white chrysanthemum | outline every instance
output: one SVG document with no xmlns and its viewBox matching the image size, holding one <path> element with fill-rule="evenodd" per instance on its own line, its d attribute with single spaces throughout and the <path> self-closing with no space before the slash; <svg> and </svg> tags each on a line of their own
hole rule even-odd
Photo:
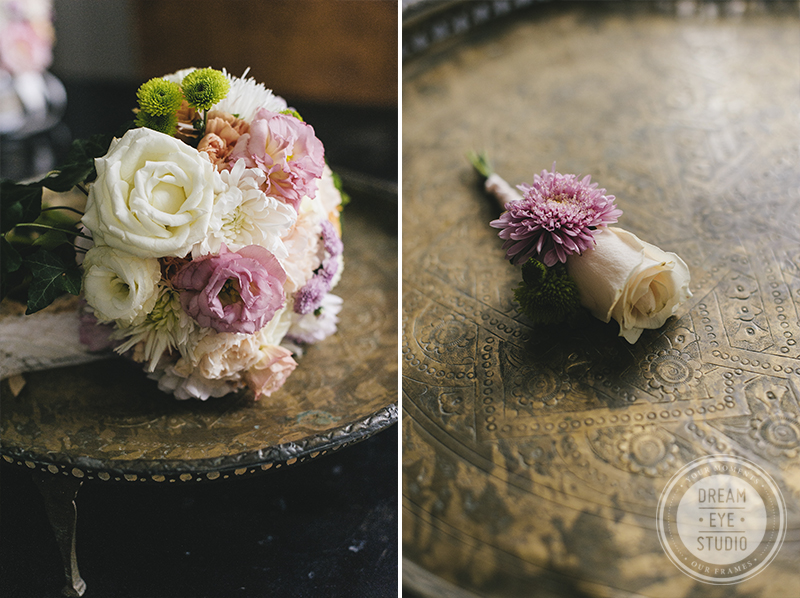
<svg viewBox="0 0 800 598">
<path fill-rule="evenodd" d="M 184 349 L 192 333 L 196 332 L 197 326 L 194 320 L 182 309 L 178 292 L 161 284 L 154 307 L 142 322 L 134 326 L 115 330 L 110 338 L 126 341 L 115 349 L 119 353 L 124 353 L 138 344 L 136 357 L 140 356 L 142 361 L 149 362 L 146 371 L 153 372 L 163 354 L 168 351 Z"/>
<path fill-rule="evenodd" d="M 225 244 L 229 250 L 234 251 L 249 245 L 258 245 L 268 249 L 279 261 L 288 258 L 288 250 L 281 239 L 295 224 L 297 215 L 292 207 L 264 194 L 260 188 L 267 178 L 261 169 L 246 169 L 244 160 L 239 160 L 231 171 L 220 171 L 220 177 L 227 187 L 226 191 L 217 196 L 209 226 L 209 233 L 205 239 L 195 245 L 191 251 L 194 257 L 211 253 L 215 254 L 219 253 L 221 244 Z"/>
<path fill-rule="evenodd" d="M 336 332 L 339 320 L 338 315 L 342 308 L 343 299 L 328 292 L 323 299 L 318 310 L 305 315 L 293 314 L 292 324 L 286 336 L 289 342 L 310 344 L 323 340 Z M 286 347 L 296 352 L 296 345 Z"/>
<path fill-rule="evenodd" d="M 245 70 L 241 77 L 234 77 L 223 68 L 222 73 L 229 79 L 231 87 L 226 97 L 212 107 L 211 110 L 219 110 L 233 114 L 250 123 L 259 107 L 275 112 L 286 110 L 288 106 L 285 100 L 268 89 L 262 84 L 247 76 L 249 68 Z M 191 67 L 163 76 L 164 79 L 180 84 L 185 76 L 198 69 L 195 67 Z"/>
<path fill-rule="evenodd" d="M 215 105 L 212 109 L 221 110 L 236 115 L 247 122 L 251 122 L 259 108 L 265 108 L 270 111 L 277 112 L 287 109 L 287 102 L 279 96 L 274 95 L 272 91 L 256 81 L 252 77 L 246 78 L 249 68 L 245 70 L 241 78 L 230 75 L 223 67 L 222 72 L 228 77 L 231 87 L 226 97 Z"/>
<path fill-rule="evenodd" d="M 184 77 L 193 71 L 197 70 L 197 66 L 183 69 L 171 74 L 165 75 L 162 78 L 180 85 Z"/>
</svg>

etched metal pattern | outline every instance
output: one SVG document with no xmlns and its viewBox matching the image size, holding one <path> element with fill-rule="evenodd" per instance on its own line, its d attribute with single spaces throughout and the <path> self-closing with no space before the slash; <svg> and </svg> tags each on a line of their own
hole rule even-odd
<svg viewBox="0 0 800 598">
<path fill-rule="evenodd" d="M 594 7 L 561 4 L 535 11 L 455 47 L 404 64 L 403 131 L 403 556 L 438 577 L 479 595 L 712 596 L 721 588 L 696 583 L 670 563 L 659 545 L 655 523 L 657 499 L 672 474 L 692 460 L 716 452 L 747 457 L 775 478 L 788 505 L 789 529 L 781 552 L 765 573 L 725 590 L 725 596 L 794 597 L 800 587 L 800 238 L 800 128 L 797 120 L 800 42 L 796 3 L 738 18 L 696 16 L 682 19 L 619 3 Z M 558 171 L 588 174 L 618 198 L 622 227 L 685 258 L 691 269 L 693 298 L 660 331 L 647 331 L 633 347 L 617 336 L 617 326 L 590 319 L 576 327 L 531 327 L 515 309 L 512 293 L 520 271 L 507 263 L 490 220 L 499 215 L 463 157 L 469 150 L 486 148 L 498 172 L 511 182 L 524 182 L 556 160 Z"/>
<path fill-rule="evenodd" d="M 26 386 L 16 399 L 4 388 L 0 428 L 0 453 L 5 460 L 37 471 L 89 480 L 133 482 L 174 482 L 207 481 L 252 474 L 310 459 L 363 439 L 397 421 L 397 272 L 396 267 L 397 241 L 355 210 L 345 214 L 345 272 L 336 291 L 344 300 L 339 332 L 309 349 L 281 391 L 255 402 L 243 395 L 200 401 L 179 401 L 159 391 L 136 365 L 118 360 L 28 374 Z"/>
</svg>

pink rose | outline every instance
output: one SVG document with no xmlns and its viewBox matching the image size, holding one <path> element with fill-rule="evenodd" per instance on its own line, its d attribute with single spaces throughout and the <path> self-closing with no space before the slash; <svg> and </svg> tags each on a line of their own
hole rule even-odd
<svg viewBox="0 0 800 598">
<path fill-rule="evenodd" d="M 258 363 L 249 369 L 245 375 L 247 386 L 254 391 L 256 400 L 262 395 L 268 397 L 282 386 L 297 365 L 292 356 L 292 352 L 282 346 L 270 346 L 263 349 L 263 357 Z"/>
<path fill-rule="evenodd" d="M 182 308 L 202 326 L 212 328 L 218 332 L 228 332 L 252 334 L 265 326 L 285 304 L 283 286 L 287 275 L 276 258 L 263 247 L 252 245 L 247 246 L 234 253 L 223 244 L 218 255 L 207 255 L 191 261 L 173 277 L 172 282 L 175 287 L 182 290 L 180 296 Z"/>
<path fill-rule="evenodd" d="M 239 159 L 244 159 L 249 168 L 258 168 L 264 171 L 267 175 L 264 191 L 267 196 L 274 197 L 291 205 L 296 209 L 304 196 L 313 196 L 316 191 L 316 180 L 322 176 L 324 165 L 324 150 L 321 141 L 316 138 L 312 127 L 292 116 L 283 115 L 261 108 L 257 112 L 248 132 L 239 137 L 229 158 L 229 164 L 233 164 Z"/>
</svg>

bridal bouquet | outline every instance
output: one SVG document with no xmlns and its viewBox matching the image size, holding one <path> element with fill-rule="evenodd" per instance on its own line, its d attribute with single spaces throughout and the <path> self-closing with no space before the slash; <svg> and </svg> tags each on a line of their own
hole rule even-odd
<svg viewBox="0 0 800 598">
<path fill-rule="evenodd" d="M 111 140 L 99 138 L 74 144 L 68 165 L 35 184 L 21 185 L 3 182 L 3 282 L 28 277 L 28 312 L 39 310 L 63 292 L 82 293 L 86 306 L 81 317 L 81 340 L 95 351 L 110 347 L 140 363 L 160 387 L 180 399 L 218 397 L 246 387 L 258 398 L 279 389 L 297 365 L 294 358 L 305 344 L 320 341 L 335 332 L 342 300 L 331 293 L 343 268 L 339 214 L 343 203 L 336 179 L 325 163 L 323 146 L 311 127 L 279 97 L 254 80 L 207 68 L 188 69 L 147 82 L 139 88 L 135 122 Z M 41 207 L 42 187 L 63 192 L 75 185 L 87 194 L 81 221 L 65 225 L 63 214 L 75 208 Z M 79 267 L 70 261 L 54 239 L 73 238 Z"/>
<path fill-rule="evenodd" d="M 556 323 L 568 320 L 583 306 L 594 316 L 607 323 L 613 318 L 619 325 L 620 335 L 633 345 L 645 330 L 660 328 L 692 294 L 689 290 L 690 274 L 686 263 L 676 253 L 666 252 L 623 229 L 609 226 L 616 223 L 622 212 L 615 205 L 613 195 L 609 195 L 587 176 L 582 179 L 572 174 L 560 174 L 553 169 L 534 176 L 533 184 L 520 184 L 521 195 L 491 169 L 485 156 L 473 154 L 470 158 L 477 171 L 485 177 L 485 189 L 497 198 L 505 212 L 489 226 L 499 229 L 507 259 L 522 266 L 523 280 L 513 293 L 522 310 L 534 323 Z"/>
</svg>

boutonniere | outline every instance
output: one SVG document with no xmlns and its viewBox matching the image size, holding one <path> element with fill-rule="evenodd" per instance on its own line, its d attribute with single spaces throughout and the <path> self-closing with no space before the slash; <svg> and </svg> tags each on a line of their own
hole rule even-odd
<svg viewBox="0 0 800 598">
<path fill-rule="evenodd" d="M 513 293 L 522 313 L 535 323 L 553 324 L 567 321 L 578 313 L 582 306 L 604 323 L 613 319 L 619 324 L 620 335 L 632 344 L 638 340 L 643 330 L 660 328 L 692 294 L 689 289 L 690 273 L 685 262 L 675 253 L 664 251 L 615 225 L 623 212 L 615 205 L 615 196 L 609 194 L 589 177 L 557 173 L 555 166 L 534 176 L 531 184 L 522 183 L 516 190 L 492 170 L 485 155 L 471 154 L 470 159 L 477 172 L 485 178 L 485 190 L 497 199 L 504 212 L 489 225 L 499 230 L 507 260 L 521 267 L 523 280 Z"/>
</svg>

